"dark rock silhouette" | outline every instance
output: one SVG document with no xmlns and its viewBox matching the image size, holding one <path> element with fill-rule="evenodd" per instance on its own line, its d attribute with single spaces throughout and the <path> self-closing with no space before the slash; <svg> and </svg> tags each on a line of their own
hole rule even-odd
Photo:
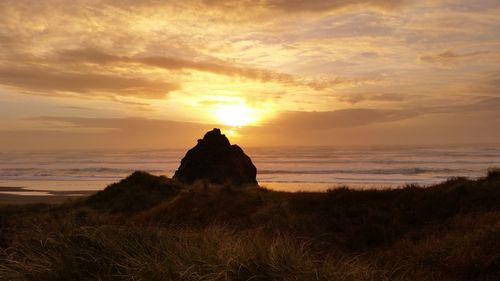
<svg viewBox="0 0 500 281">
<path fill-rule="evenodd" d="M 222 184 L 244 185 L 249 184 L 257 184 L 256 176 L 257 170 L 251 160 L 238 145 L 231 145 L 226 136 L 222 134 L 220 130 L 216 128 L 206 133 L 203 139 L 199 139 L 197 145 L 187 152 L 173 178 L 181 182 L 190 184 L 197 180 L 206 180 L 211 183 Z"/>
</svg>

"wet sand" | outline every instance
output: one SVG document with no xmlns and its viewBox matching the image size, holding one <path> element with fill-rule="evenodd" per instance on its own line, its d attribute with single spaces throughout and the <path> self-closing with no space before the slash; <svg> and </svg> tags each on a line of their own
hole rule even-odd
<svg viewBox="0 0 500 281">
<path fill-rule="evenodd" d="M 19 204 L 32 204 L 37 203 L 54 204 L 61 203 L 65 201 L 70 199 L 74 199 L 85 196 L 95 193 L 95 191 L 64 191 L 42 190 L 36 190 L 20 187 L 4 186 L 0 186 L 0 205 Z"/>
</svg>

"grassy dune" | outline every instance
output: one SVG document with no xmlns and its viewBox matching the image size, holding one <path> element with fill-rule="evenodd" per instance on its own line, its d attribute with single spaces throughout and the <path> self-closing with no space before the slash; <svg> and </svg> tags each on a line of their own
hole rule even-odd
<svg viewBox="0 0 500 281">
<path fill-rule="evenodd" d="M 478 280 L 500 280 L 500 172 L 490 171 L 486 177 L 478 180 L 458 178 L 430 187 L 408 186 L 402 189 L 361 191 L 344 188 L 321 193 L 296 193 L 276 192 L 256 187 L 238 188 L 227 186 L 214 186 L 201 182 L 186 187 L 170 179 L 138 172 L 92 196 L 58 205 L 0 206 L 0 280 Z"/>
</svg>

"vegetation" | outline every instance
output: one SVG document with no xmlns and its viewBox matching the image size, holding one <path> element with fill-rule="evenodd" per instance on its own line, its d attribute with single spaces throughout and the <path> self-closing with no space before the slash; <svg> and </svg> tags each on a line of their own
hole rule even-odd
<svg viewBox="0 0 500 281">
<path fill-rule="evenodd" d="M 341 188 L 322 193 L 303 192 L 295 193 L 277 192 L 255 187 L 238 188 L 229 186 L 214 186 L 200 181 L 187 187 L 170 179 L 138 172 L 92 196 L 58 205 L 5 206 L 0 208 L 0 280 L 479 280 L 500 280 L 500 172 L 492 169 L 485 178 L 474 180 L 455 178 L 431 187 L 408 186 L 400 189 L 382 190 L 353 190 Z"/>
</svg>

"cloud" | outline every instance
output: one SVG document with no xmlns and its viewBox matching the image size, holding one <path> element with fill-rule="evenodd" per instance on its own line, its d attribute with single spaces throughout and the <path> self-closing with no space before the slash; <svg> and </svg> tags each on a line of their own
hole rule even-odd
<svg viewBox="0 0 500 281">
<path fill-rule="evenodd" d="M 135 96 L 147 98 L 163 98 L 168 92 L 179 89 L 178 85 L 161 81 L 149 80 L 144 78 L 134 77 L 128 77 L 117 75 L 108 74 L 90 73 L 69 72 L 49 70 L 32 66 L 31 68 L 0 68 L 0 83 L 4 85 L 37 93 L 43 93 L 47 94 L 54 93 L 69 92 L 81 94 L 102 95 Z"/>
<path fill-rule="evenodd" d="M 45 129 L 23 130 L 0 130 L 0 146 L 4 149 L 12 148 L 16 149 L 39 150 L 91 149 L 161 149 L 182 148 L 186 149 L 196 144 L 196 138 L 200 136 L 213 127 L 212 125 L 142 118 L 97 118 L 61 116 L 57 117 L 46 116 L 26 119 L 28 121 L 34 121 L 44 125 Z"/>
<path fill-rule="evenodd" d="M 488 97 L 490 98 L 485 98 L 477 101 L 473 103 L 454 107 L 449 111 L 459 112 L 461 111 L 476 112 L 484 112 L 489 111 L 500 112 L 500 97 Z"/>
<path fill-rule="evenodd" d="M 287 112 L 282 114 L 276 119 L 266 125 L 275 129 L 287 131 L 288 130 L 322 130 L 336 128 L 344 128 L 362 126 L 377 123 L 398 121 L 415 117 L 421 114 L 417 111 L 409 110 L 372 109 L 363 108 L 357 109 L 345 109 L 323 112 Z"/>
<path fill-rule="evenodd" d="M 383 110 L 362 108 L 360 109 L 347 109 L 324 112 L 309 112 L 297 111 L 280 113 L 278 117 L 271 121 L 255 128 L 280 132 L 283 131 L 289 131 L 289 129 L 305 131 L 355 127 L 376 123 L 393 122 L 415 117 L 421 114 L 413 110 Z M 215 125 L 187 122 L 182 122 L 166 120 L 160 120 L 141 118 L 96 118 L 74 117 L 43 116 L 41 117 L 29 118 L 25 120 L 41 122 L 55 129 L 79 128 L 86 129 L 91 129 L 110 130 L 138 134 L 149 131 L 152 135 L 156 131 L 167 130 L 171 132 L 182 131 L 185 129 L 204 127 L 211 127 Z"/>
<path fill-rule="evenodd" d="M 268 7 L 289 12 L 322 12 L 331 10 L 335 10 L 347 7 L 356 6 L 372 7 L 384 9 L 393 9 L 399 7 L 409 1 L 399 0 L 330 0 L 311 0 L 307 1 L 297 0 L 267 0 L 265 5 Z"/>
<path fill-rule="evenodd" d="M 452 113 L 497 111 L 500 106 L 500 98 L 486 98 L 468 104 L 445 107 L 439 106 L 420 109 L 413 108 L 395 109 L 354 108 L 320 112 L 294 111 L 283 112 L 274 119 L 255 128 L 261 127 L 262 129 L 280 132 L 283 131 L 296 131 L 325 130 L 337 128 L 348 128 L 364 126 L 372 124 L 395 122 L 409 119 L 429 114 L 448 114 Z M 215 124 L 204 124 L 192 122 L 184 122 L 165 120 L 160 120 L 141 118 L 100 118 L 66 117 L 43 116 L 28 119 L 54 125 L 54 128 L 66 128 L 71 127 L 76 128 L 109 129 L 127 132 L 131 130 L 139 134 L 144 131 L 149 131 L 153 133 L 157 130 L 166 130 L 173 132 L 202 127 L 211 127 Z"/>
<path fill-rule="evenodd" d="M 355 104 L 366 101 L 389 102 L 394 102 L 403 101 L 416 98 L 419 95 L 412 95 L 397 93 L 380 93 L 376 94 L 362 93 L 360 94 L 356 93 L 348 94 L 337 96 L 337 99 L 342 102 L 347 102 L 351 104 Z"/>
<path fill-rule="evenodd" d="M 420 57 L 420 60 L 427 63 L 442 64 L 451 64 L 461 62 L 467 59 L 474 59 L 487 57 L 491 52 L 489 51 L 478 51 L 466 53 L 459 54 L 455 52 L 449 50 L 441 53 L 430 55 L 425 55 Z"/>
<path fill-rule="evenodd" d="M 0 46 L 9 47 L 10 47 L 16 43 L 16 39 L 14 37 L 0 34 Z"/>
<path fill-rule="evenodd" d="M 245 0 L 241 1 L 225 0 L 205 0 L 203 1 L 207 6 L 214 7 L 224 8 L 228 10 L 234 9 L 239 7 L 243 7 L 252 9 L 257 7 L 263 9 L 267 9 L 273 11 L 279 11 L 287 13 L 312 12 L 315 13 L 323 13 L 327 11 L 337 10 L 348 7 L 355 7 L 357 6 L 389 10 L 399 7 L 409 1 L 405 0 L 310 0 L 306 1 L 298 0 L 267 0 L 257 1 Z"/>
<path fill-rule="evenodd" d="M 216 100 L 208 99 L 206 100 L 200 100 L 198 103 L 198 104 L 206 106 L 210 106 L 227 105 L 233 105 L 239 103 L 235 101 L 230 101 Z"/>
<path fill-rule="evenodd" d="M 403 121 L 425 115 L 436 114 L 458 114 L 466 112 L 474 113 L 497 112 L 500 107 L 500 98 L 487 98 L 466 104 L 451 106 L 433 106 L 422 108 L 382 109 L 368 108 L 354 108 L 320 112 L 307 112 L 303 111 L 285 112 L 281 114 L 275 119 L 263 126 L 264 130 L 268 129 L 279 132 L 294 131 L 304 131 L 302 132 L 328 130 L 339 128 L 350 128 L 370 125 L 375 124 Z"/>
<path fill-rule="evenodd" d="M 322 79 L 308 80 L 299 78 L 289 74 L 258 68 L 249 67 L 223 61 L 189 60 L 177 57 L 157 56 L 122 56 L 114 55 L 94 49 L 88 48 L 76 49 L 59 51 L 53 59 L 55 61 L 78 62 L 89 62 L 97 64 L 127 63 L 132 64 L 141 64 L 147 66 L 151 66 L 173 71 L 190 70 L 205 72 L 232 77 L 239 77 L 262 82 L 274 82 L 292 86 L 303 86 L 311 88 L 315 90 L 320 90 L 340 84 L 351 84 L 360 83 L 362 79 L 354 79 L 343 77 L 339 77 L 328 79 Z"/>
<path fill-rule="evenodd" d="M 43 123 L 51 125 L 53 129 L 77 128 L 90 129 L 97 129 L 110 130 L 115 132 L 131 134 L 143 134 L 144 132 L 148 132 L 152 134 L 159 131 L 164 131 L 167 133 L 181 132 L 192 129 L 196 129 L 202 126 L 207 126 L 202 124 L 190 122 L 182 122 L 166 120 L 139 118 L 92 118 L 84 117 L 52 116 L 42 116 L 40 117 L 28 118 L 27 120 L 43 122 Z"/>
</svg>

